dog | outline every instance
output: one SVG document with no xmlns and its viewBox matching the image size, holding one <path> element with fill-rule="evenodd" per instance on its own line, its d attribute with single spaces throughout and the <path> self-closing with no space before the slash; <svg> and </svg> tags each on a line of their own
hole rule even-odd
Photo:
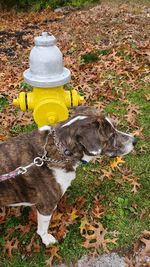
<svg viewBox="0 0 150 267">
<path fill-rule="evenodd" d="M 105 116 L 100 114 L 93 108 L 81 106 L 75 109 L 73 116 L 66 121 L 58 123 L 56 126 L 44 126 L 38 129 L 20 136 L 11 138 L 7 141 L 0 144 L 0 206 L 18 206 L 22 205 L 27 206 L 35 205 L 37 212 L 37 219 L 38 223 L 37 232 L 46 246 L 53 244 L 58 241 L 52 235 L 48 233 L 48 229 L 52 214 L 61 198 L 75 177 L 76 168 L 82 163 L 89 162 L 94 156 L 101 155 L 105 155 L 109 157 L 114 157 L 128 154 L 133 148 L 136 143 L 135 138 L 131 135 L 116 130 L 111 121 Z"/>
</svg>

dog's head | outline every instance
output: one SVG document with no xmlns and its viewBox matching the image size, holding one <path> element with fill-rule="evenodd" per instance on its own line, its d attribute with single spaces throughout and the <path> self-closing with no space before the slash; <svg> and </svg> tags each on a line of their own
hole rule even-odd
<svg viewBox="0 0 150 267">
<path fill-rule="evenodd" d="M 63 136 L 66 142 L 67 147 L 72 150 L 76 146 L 80 146 L 86 155 L 100 155 L 98 154 L 106 155 L 110 157 L 121 156 L 129 153 L 133 148 L 136 143 L 135 138 L 131 135 L 121 132 L 115 129 L 115 128 L 111 122 L 108 118 L 104 116 L 99 114 L 94 108 L 84 107 L 79 107 L 75 109 L 73 117 L 68 120 L 60 124 L 63 131 Z"/>
</svg>

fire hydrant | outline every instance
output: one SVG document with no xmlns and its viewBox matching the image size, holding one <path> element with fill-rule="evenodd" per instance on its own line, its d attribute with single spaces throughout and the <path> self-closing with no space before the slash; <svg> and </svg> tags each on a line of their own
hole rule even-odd
<svg viewBox="0 0 150 267">
<path fill-rule="evenodd" d="M 56 38 L 52 35 L 48 35 L 48 32 L 43 32 L 42 35 L 34 38 L 35 43 L 35 47 L 31 50 L 29 61 L 30 61 L 30 68 L 26 70 L 23 74 L 25 82 L 26 82 L 33 87 L 32 92 L 21 92 L 18 98 L 13 100 L 13 104 L 20 106 L 21 110 L 26 111 L 27 109 L 33 111 L 33 116 L 35 121 L 39 127 L 49 124 L 54 124 L 60 121 L 66 120 L 68 117 L 68 108 L 74 106 L 78 106 L 83 99 L 78 93 L 75 89 L 71 90 L 65 90 L 63 86 L 70 81 L 71 77 L 69 70 L 63 66 L 63 62 L 62 53 L 56 45 Z"/>
</svg>

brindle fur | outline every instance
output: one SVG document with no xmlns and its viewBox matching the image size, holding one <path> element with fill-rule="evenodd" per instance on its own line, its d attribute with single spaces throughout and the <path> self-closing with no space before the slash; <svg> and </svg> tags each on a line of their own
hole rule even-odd
<svg viewBox="0 0 150 267">
<path fill-rule="evenodd" d="M 110 123 L 105 119 L 103 115 L 99 115 L 94 109 L 81 107 L 74 110 L 74 117 L 78 115 L 87 116 L 87 118 L 83 120 L 78 120 L 70 125 L 69 127 L 62 127 L 66 122 L 59 123 L 55 128 L 57 139 L 61 142 L 62 146 L 69 150 L 72 155 L 68 157 L 71 161 L 60 167 L 67 172 L 73 170 L 73 166 L 83 158 L 84 153 L 88 155 L 90 151 L 97 151 L 97 148 L 100 146 L 102 150 L 102 154 L 108 154 L 113 152 L 115 156 L 121 154 L 121 150 L 127 140 L 127 136 L 123 136 L 123 134 L 116 131 Z M 61 186 L 56 182 L 53 171 L 51 167 L 59 167 L 61 165 L 53 164 L 53 166 L 45 164 L 41 167 L 32 166 L 27 172 L 12 179 L 0 182 L 0 206 L 5 206 L 16 203 L 28 202 L 34 204 L 39 212 L 44 215 L 49 215 L 54 210 L 62 195 Z M 40 132 L 38 129 L 34 131 L 14 138 L 0 144 L 0 175 L 10 172 L 20 166 L 25 166 L 31 163 L 35 157 L 43 154 L 43 148 L 49 131 Z M 48 152 L 48 156 L 60 160 L 65 159 L 66 156 L 60 154 L 55 144 L 53 136 L 51 134 L 48 139 L 48 143 L 46 149 Z"/>
<path fill-rule="evenodd" d="M 6 206 L 11 204 L 18 203 L 26 202 L 35 204 L 40 213 L 45 214 L 50 214 L 53 210 L 57 203 L 60 199 L 62 195 L 60 186 L 55 180 L 52 171 L 45 165 L 41 167 L 34 166 L 28 169 L 27 173 L 5 181 L 0 183 L 0 206 Z M 7 173 L 11 171 L 20 166 L 25 166 L 31 163 L 38 154 L 43 152 L 43 146 L 45 142 L 46 137 L 48 133 L 46 132 L 33 131 L 33 132 L 8 140 L 10 141 L 5 142 L 0 145 L 0 163 L 1 161 L 0 170 L 1 174 Z M 57 150 L 54 144 L 53 138 L 49 138 L 49 145 L 52 147 L 51 151 L 53 155 L 57 154 Z"/>
</svg>

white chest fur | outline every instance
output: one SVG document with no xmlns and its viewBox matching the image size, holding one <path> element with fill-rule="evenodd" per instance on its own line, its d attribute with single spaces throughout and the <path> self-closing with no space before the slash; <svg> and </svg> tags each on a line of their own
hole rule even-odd
<svg viewBox="0 0 150 267">
<path fill-rule="evenodd" d="M 66 171 L 60 168 L 53 168 L 54 174 L 54 176 L 57 182 L 58 183 L 60 184 L 63 195 L 67 189 L 71 184 L 72 180 L 74 180 L 76 175 L 76 172 L 75 171 L 77 166 L 74 168 L 75 170 L 70 172 L 66 172 Z"/>
</svg>

